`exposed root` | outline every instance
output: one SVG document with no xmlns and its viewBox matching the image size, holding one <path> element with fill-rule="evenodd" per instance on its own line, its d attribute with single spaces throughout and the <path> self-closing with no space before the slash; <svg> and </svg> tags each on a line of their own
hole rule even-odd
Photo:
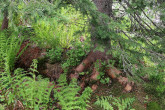
<svg viewBox="0 0 165 110">
<path fill-rule="evenodd" d="M 71 79 L 74 78 L 78 79 L 79 77 L 79 73 L 83 72 L 84 71 L 90 67 L 91 65 L 92 64 L 96 62 L 98 60 L 105 61 L 108 59 L 106 58 L 111 59 L 112 59 L 112 56 L 107 56 L 104 52 L 94 51 L 96 52 L 91 51 L 87 57 L 83 60 L 81 64 L 76 67 L 75 72 L 75 73 L 70 75 Z M 123 73 L 116 68 L 114 67 L 110 67 L 106 69 L 106 72 L 109 77 L 113 79 L 117 79 L 119 83 L 125 87 L 124 89 L 126 92 L 130 92 L 132 89 L 134 84 L 133 82 L 129 82 L 128 78 L 124 77 L 121 76 L 121 73 Z M 96 70 L 98 69 L 94 67 L 92 73 L 92 75 L 90 77 L 90 81 L 98 81 L 97 76 L 98 78 L 99 73 L 100 72 Z M 80 83 L 81 88 L 84 89 L 84 87 L 86 84 L 84 80 L 82 83 Z M 94 90 L 96 90 L 97 87 L 95 86 L 90 87 Z M 99 65 L 101 68 L 101 63 Z"/>
<path fill-rule="evenodd" d="M 91 88 L 94 92 L 98 87 L 98 85 L 94 84 L 93 84 Z"/>
<path fill-rule="evenodd" d="M 118 75 L 119 76 L 122 72 L 117 69 L 118 68 L 113 67 L 109 67 L 109 69 L 108 67 L 106 71 L 108 75 L 108 76 L 113 79 L 116 79 Z"/>
<path fill-rule="evenodd" d="M 96 68 L 94 68 L 91 76 L 90 79 L 91 80 L 97 81 L 98 79 L 99 73 Z"/>
<path fill-rule="evenodd" d="M 69 78 L 70 77 L 72 79 L 74 78 L 79 79 L 80 83 L 79 84 L 82 90 L 80 91 L 83 91 L 86 86 L 87 85 L 91 82 L 95 81 L 99 82 L 98 77 L 100 73 L 99 74 L 98 68 L 94 67 L 93 67 L 91 75 L 85 75 L 85 76 L 80 78 L 80 77 L 79 73 L 83 72 L 88 69 L 98 60 L 100 61 L 99 63 L 99 67 L 101 67 L 101 61 L 107 61 L 108 59 L 112 59 L 112 56 L 110 55 L 106 55 L 106 53 L 105 52 L 95 51 L 91 51 L 88 55 L 81 63 L 81 64 L 76 67 L 74 73 L 70 74 Z M 44 52 L 46 52 L 46 50 L 43 50 L 38 47 L 34 45 L 29 45 L 17 62 L 17 65 L 18 67 L 29 68 L 31 64 L 33 59 L 38 59 L 45 55 Z M 63 70 L 59 64 L 49 64 L 45 62 L 42 63 L 44 63 L 44 67 L 43 64 L 38 71 L 42 74 L 52 79 L 52 81 L 58 79 Z M 125 88 L 123 89 L 128 92 L 132 90 L 132 87 L 134 83 L 128 81 L 128 78 L 120 76 L 122 72 L 117 69 L 118 68 L 112 67 L 107 67 L 105 71 L 107 75 L 108 76 L 113 79 L 117 79 L 121 85 L 122 84 Z M 20 51 L 29 44 L 29 41 L 22 43 L 22 45 Z M 95 91 L 97 87 L 93 85 L 92 86 L 91 88 Z"/>
<path fill-rule="evenodd" d="M 89 67 L 92 63 L 96 62 L 96 60 L 99 60 L 104 61 L 108 59 L 106 58 L 110 59 L 113 57 L 111 55 L 107 56 L 106 53 L 98 51 L 93 52 L 95 51 L 91 51 L 85 59 L 83 60 L 81 64 L 76 67 L 75 71 L 80 73 L 81 72 L 82 72 Z"/>
</svg>

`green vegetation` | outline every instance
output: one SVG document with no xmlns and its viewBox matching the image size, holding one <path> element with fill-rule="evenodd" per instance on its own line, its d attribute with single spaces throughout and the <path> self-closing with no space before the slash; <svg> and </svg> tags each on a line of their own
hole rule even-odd
<svg viewBox="0 0 165 110">
<path fill-rule="evenodd" d="M 61 61 L 62 57 L 63 48 L 62 50 L 62 48 L 54 48 L 56 49 L 52 49 L 47 52 L 47 56 L 50 60 L 51 63 L 57 62 Z"/>
<path fill-rule="evenodd" d="M 22 109 L 26 110 L 30 109 L 41 110 L 57 109 L 68 110 L 87 110 L 94 106 L 100 106 L 102 109 L 109 110 L 117 109 L 122 110 L 133 110 L 132 108 L 138 109 L 134 103 L 138 98 L 144 101 L 141 104 L 142 108 L 147 108 L 147 110 L 160 110 L 165 108 L 165 22 L 165 2 L 162 0 L 107 0 L 83 0 L 0 0 L 0 82 L 0 109 L 7 109 L 11 110 Z M 97 87 L 102 84 L 108 89 L 112 89 L 113 94 L 103 95 L 99 94 L 100 97 L 92 96 L 93 94 L 98 92 Z M 122 91 L 127 92 L 131 92 L 135 93 L 135 90 L 145 90 L 145 95 L 136 93 L 136 98 L 130 98 L 131 93 L 127 93 L 122 99 Z M 120 82 L 115 89 L 113 83 Z M 94 100 L 89 101 L 94 97 Z M 113 95 L 116 97 L 108 96 Z"/>
<path fill-rule="evenodd" d="M 74 42 L 75 46 L 74 44 L 73 49 L 69 50 L 68 51 L 66 54 L 67 58 L 66 61 L 61 65 L 65 68 L 72 67 L 77 65 L 81 62 L 84 57 L 84 55 L 85 57 L 88 51 L 89 53 L 89 47 L 87 46 L 85 47 L 84 48 L 82 43 L 77 43 L 75 44 Z"/>
<path fill-rule="evenodd" d="M 18 53 L 22 42 L 24 39 L 22 38 L 18 38 L 18 33 L 10 33 L 12 34 L 8 36 L 7 33 L 8 32 L 0 32 L 0 69 L 4 69 L 7 72 L 9 72 L 13 70 L 14 68 L 14 64 L 17 58 L 18 56 L 19 58 L 19 55 L 17 56 Z"/>
<path fill-rule="evenodd" d="M 81 96 L 78 92 L 80 89 L 80 88 L 77 84 L 77 82 L 74 78 L 69 85 L 67 83 L 66 74 L 61 74 L 61 75 L 58 81 L 59 84 L 56 86 L 59 86 L 59 88 L 55 89 L 54 98 L 55 96 L 56 100 L 58 100 L 60 105 L 61 105 L 63 110 L 72 110 L 74 109 L 87 110 L 86 108 L 90 105 L 86 104 L 89 103 L 90 95 L 92 91 L 91 88 L 87 87 L 83 92 Z"/>
<path fill-rule="evenodd" d="M 112 106 L 116 106 L 118 109 L 119 110 L 125 110 L 126 109 L 133 110 L 135 109 L 130 109 L 130 107 L 135 99 L 133 98 L 127 98 L 125 99 L 117 98 L 110 96 L 103 96 L 99 98 L 98 97 L 96 103 L 95 104 L 99 105 L 106 110 L 114 110 L 114 107 Z M 110 102 L 113 104 L 108 103 Z"/>
<path fill-rule="evenodd" d="M 149 104 L 148 102 L 147 109 L 148 110 L 161 110 L 161 107 L 159 106 L 160 105 L 155 102 L 150 102 Z"/>
<path fill-rule="evenodd" d="M 30 72 L 27 73 L 27 72 L 20 68 L 19 68 L 15 70 L 13 75 L 12 75 L 6 71 L 2 73 L 1 74 L 0 83 L 1 81 L 0 89 L 2 90 L 1 93 L 1 101 L 5 103 L 5 104 L 8 108 L 12 109 L 16 108 L 14 106 L 15 102 L 17 104 L 19 103 L 16 101 L 20 101 L 26 108 L 24 109 L 38 109 L 43 107 L 44 109 L 48 108 L 49 98 L 51 91 L 53 86 L 48 87 L 49 82 L 48 79 L 44 79 L 40 76 L 37 76 L 36 78 L 35 72 L 37 72 L 37 60 L 33 60 L 33 62 L 30 68 L 29 67 Z M 26 75 L 30 75 L 31 77 L 26 76 Z"/>
</svg>

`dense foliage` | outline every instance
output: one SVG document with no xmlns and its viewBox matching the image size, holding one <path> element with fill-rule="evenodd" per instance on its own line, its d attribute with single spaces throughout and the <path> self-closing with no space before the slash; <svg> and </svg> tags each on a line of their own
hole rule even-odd
<svg viewBox="0 0 165 110">
<path fill-rule="evenodd" d="M 90 51 L 96 51 L 105 52 L 105 55 L 111 55 L 113 59 L 100 63 L 92 62 L 94 66 L 100 73 L 97 79 L 106 85 L 110 80 L 105 73 L 108 66 L 116 66 L 121 69 L 123 75 L 124 75 L 137 83 L 145 83 L 143 85 L 146 91 L 160 98 L 160 103 L 164 108 L 165 104 L 165 51 L 165 10 L 164 8 L 165 4 L 164 0 L 104 0 L 100 3 L 99 0 L 0 0 L 0 23 L 1 27 L 0 36 L 0 108 L 16 109 L 17 105 L 23 109 L 60 109 L 68 110 L 77 109 L 84 110 L 88 108 L 91 91 L 90 87 L 85 88 L 82 94 L 79 93 L 80 89 L 79 85 L 80 79 L 73 79 L 69 81 L 68 77 L 74 69 L 71 69 L 79 65 L 85 56 L 87 56 Z M 53 64 L 60 62 L 64 73 L 60 75 L 59 79 L 54 82 L 50 82 L 49 79 L 40 76 L 37 70 L 37 60 L 33 60 L 31 67 L 26 71 L 20 68 L 15 68 L 15 64 L 20 57 L 29 45 L 36 46 L 46 50 L 45 60 Z M 113 105 L 121 110 L 130 108 L 134 100 L 133 98 L 122 99 L 106 97 L 100 97 L 96 102 L 96 104 L 101 105 L 102 108 L 113 110 Z M 20 50 L 21 45 L 24 41 L 28 41 L 31 43 L 23 48 L 25 49 Z M 81 75 L 81 78 L 87 74 L 88 78 L 90 75 L 86 73 L 92 73 L 91 68 Z M 108 13 L 104 11 L 107 7 L 110 9 Z M 146 77 L 148 82 L 144 82 Z M 113 103 L 109 104 L 110 100 Z M 101 9 L 102 5 L 105 6 Z"/>
</svg>

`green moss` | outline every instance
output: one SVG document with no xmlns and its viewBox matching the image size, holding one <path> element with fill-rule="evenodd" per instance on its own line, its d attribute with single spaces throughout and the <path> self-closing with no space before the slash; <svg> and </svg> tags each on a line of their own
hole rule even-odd
<svg viewBox="0 0 165 110">
<path fill-rule="evenodd" d="M 147 104 L 147 110 L 162 110 L 159 104 L 155 102 L 151 102 Z"/>
</svg>

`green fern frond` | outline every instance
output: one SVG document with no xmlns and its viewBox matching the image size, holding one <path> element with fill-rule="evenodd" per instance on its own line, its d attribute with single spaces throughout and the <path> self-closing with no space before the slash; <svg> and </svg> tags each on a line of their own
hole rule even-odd
<svg viewBox="0 0 165 110">
<path fill-rule="evenodd" d="M 55 89 L 54 98 L 55 96 L 56 100 L 58 100 L 60 105 L 61 105 L 63 110 L 75 110 L 79 109 L 82 110 L 86 110 L 88 106 L 88 104 L 86 104 L 90 101 L 88 101 L 90 96 L 91 91 L 92 92 L 91 88 L 86 88 L 82 94 L 81 96 L 78 92 L 80 89 L 80 88 L 77 84 L 77 83 L 76 79 L 74 79 L 70 82 L 69 86 L 66 81 L 67 81 L 66 78 L 66 74 L 61 74 L 61 75 L 58 81 L 59 84 L 58 85 L 59 87 Z"/>
<path fill-rule="evenodd" d="M 100 106 L 105 110 L 114 110 L 114 107 L 112 106 L 116 106 L 118 109 L 119 110 L 123 110 L 130 109 L 130 108 L 132 104 L 135 99 L 133 98 L 127 98 L 125 99 L 117 98 L 110 96 L 100 96 L 102 97 L 98 97 L 96 102 L 95 103 L 95 104 Z"/>
<path fill-rule="evenodd" d="M 34 73 L 38 71 L 36 70 L 37 66 L 37 60 L 33 60 L 33 65 L 32 63 L 30 71 L 32 72 L 28 73 L 22 69 L 19 68 L 15 70 L 13 75 L 11 77 L 11 74 L 6 74 L 6 71 L 0 74 L 0 90 L 2 90 L 2 92 L 0 95 L 8 105 L 13 106 L 15 102 L 15 101 L 20 100 L 22 103 L 23 101 L 23 107 L 24 105 L 26 109 L 33 109 L 38 110 L 41 108 L 47 109 L 48 108 L 48 104 L 50 101 L 50 95 L 53 88 L 53 86 L 48 86 L 49 84 L 49 80 L 44 78 L 44 80 L 41 76 L 37 76 L 37 78 Z M 27 75 L 32 75 L 32 77 L 28 77 Z"/>
<path fill-rule="evenodd" d="M 18 53 L 23 40 L 22 38 L 20 39 L 18 39 L 18 35 L 17 33 L 13 33 L 9 36 L 6 35 L 5 32 L 0 32 L 0 69 L 2 69 L 2 68 L 9 72 L 10 71 L 14 69 L 14 64 L 17 58 L 17 55 Z"/>
<path fill-rule="evenodd" d="M 111 98 L 112 100 L 112 97 L 108 96 L 110 97 L 106 96 L 102 96 L 99 98 L 97 98 L 97 102 L 96 100 L 95 104 L 100 106 L 104 109 L 107 110 L 114 110 L 111 104 L 109 102 Z"/>
</svg>

